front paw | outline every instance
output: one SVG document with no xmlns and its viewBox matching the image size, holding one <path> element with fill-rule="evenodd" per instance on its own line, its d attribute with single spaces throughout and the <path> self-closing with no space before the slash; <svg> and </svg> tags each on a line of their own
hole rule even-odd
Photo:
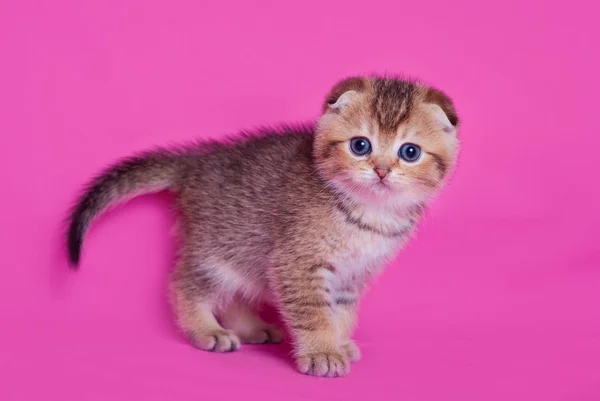
<svg viewBox="0 0 600 401">
<path fill-rule="evenodd" d="M 302 373 L 309 375 L 325 377 L 338 377 L 348 375 L 350 367 L 348 359 L 346 355 L 340 352 L 319 352 L 321 353 L 316 353 L 301 355 L 296 359 L 296 365 L 298 370 Z"/>
<path fill-rule="evenodd" d="M 226 352 L 232 352 L 238 350 L 240 347 L 240 340 L 234 333 L 228 330 L 214 330 L 216 331 L 206 332 L 191 333 L 190 336 L 192 343 L 195 347 L 203 350 L 221 353 Z"/>
<path fill-rule="evenodd" d="M 359 348 L 354 341 L 350 340 L 347 340 L 349 341 L 344 344 L 343 344 L 341 348 L 343 353 L 346 355 L 350 362 L 356 362 L 360 360 L 361 358 L 361 352 Z"/>
</svg>

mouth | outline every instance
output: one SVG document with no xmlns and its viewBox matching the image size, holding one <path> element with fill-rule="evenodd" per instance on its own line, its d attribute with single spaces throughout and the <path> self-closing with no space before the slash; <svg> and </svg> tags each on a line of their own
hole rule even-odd
<svg viewBox="0 0 600 401">
<path fill-rule="evenodd" d="M 358 180 L 349 178 L 345 180 L 341 180 L 340 185 L 346 190 L 355 193 L 360 196 L 375 197 L 383 196 L 388 197 L 394 194 L 398 189 L 387 180 L 375 180 L 371 179 L 367 180 Z"/>
<path fill-rule="evenodd" d="M 390 185 L 386 182 L 382 180 L 380 180 L 371 186 L 377 190 L 387 190 L 391 189 Z"/>
</svg>

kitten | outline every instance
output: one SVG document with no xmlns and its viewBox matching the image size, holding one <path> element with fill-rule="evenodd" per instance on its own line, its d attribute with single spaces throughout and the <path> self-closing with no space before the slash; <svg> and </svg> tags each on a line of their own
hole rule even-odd
<svg viewBox="0 0 600 401">
<path fill-rule="evenodd" d="M 306 374 L 331 377 L 347 375 L 350 363 L 360 359 L 360 351 L 351 338 L 359 298 L 368 282 L 389 262 L 408 240 L 428 201 L 436 194 L 454 166 L 458 151 L 458 119 L 452 101 L 442 92 L 416 82 L 390 78 L 352 77 L 339 82 L 327 96 L 317 125 L 265 129 L 242 140 L 222 143 L 203 143 L 178 149 L 150 151 L 119 162 L 91 181 L 71 213 L 68 234 L 69 257 L 75 267 L 79 262 L 83 237 L 94 217 L 115 203 L 145 193 L 169 190 L 175 193 L 181 239 L 180 255 L 170 278 L 169 291 L 179 326 L 197 348 L 218 352 L 236 351 L 242 343 L 281 343 L 282 330 L 261 320 L 254 310 L 262 303 L 271 303 L 277 307 L 292 336 L 297 370 Z"/>
</svg>

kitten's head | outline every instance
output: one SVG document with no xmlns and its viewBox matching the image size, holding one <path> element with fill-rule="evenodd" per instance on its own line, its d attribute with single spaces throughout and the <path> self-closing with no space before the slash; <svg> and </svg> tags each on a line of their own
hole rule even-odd
<svg viewBox="0 0 600 401">
<path fill-rule="evenodd" d="M 339 82 L 327 96 L 317 128 L 314 153 L 321 176 L 336 189 L 359 201 L 410 205 L 426 201 L 437 192 L 455 165 L 458 151 L 457 129 L 458 118 L 451 100 L 442 92 L 415 82 L 398 79 L 352 77 Z"/>
</svg>

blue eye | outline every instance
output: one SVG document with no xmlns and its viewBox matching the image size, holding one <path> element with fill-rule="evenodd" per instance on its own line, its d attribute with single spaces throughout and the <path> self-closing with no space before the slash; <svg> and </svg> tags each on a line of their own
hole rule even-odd
<svg viewBox="0 0 600 401">
<path fill-rule="evenodd" d="M 412 144 L 408 143 L 403 145 L 402 145 L 398 152 L 398 156 L 405 161 L 411 163 L 416 162 L 420 157 L 422 152 L 419 146 Z"/>
<path fill-rule="evenodd" d="M 352 152 L 356 155 L 361 156 L 363 156 L 371 152 L 371 145 L 368 139 L 367 139 L 363 137 L 357 137 L 350 140 L 350 148 Z"/>
</svg>

